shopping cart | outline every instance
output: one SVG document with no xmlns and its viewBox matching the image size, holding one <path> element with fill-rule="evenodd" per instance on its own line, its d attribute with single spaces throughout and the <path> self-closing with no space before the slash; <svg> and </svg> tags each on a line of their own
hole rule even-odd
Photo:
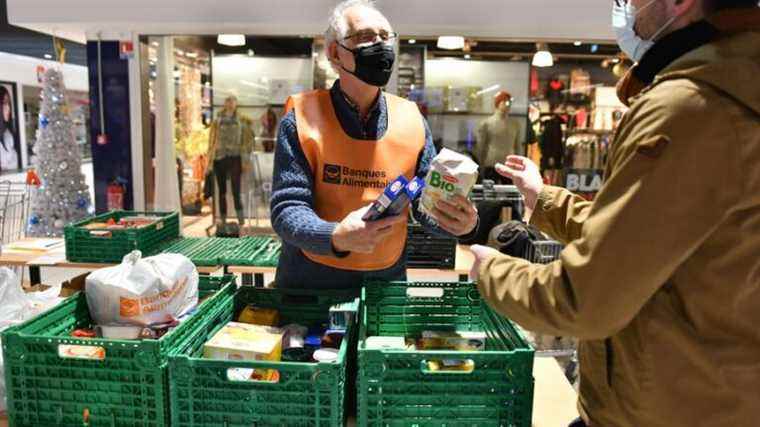
<svg viewBox="0 0 760 427">
<path fill-rule="evenodd" d="M 29 215 L 31 190 L 27 184 L 23 183 L 7 181 L 0 181 L 0 242 L 3 246 L 21 239 L 26 235 L 26 228 Z M 10 267 L 23 282 L 24 278 L 24 267 Z"/>
<path fill-rule="evenodd" d="M 272 153 L 253 152 L 251 157 L 253 166 L 253 185 L 249 188 L 248 203 L 248 215 L 255 217 L 255 227 L 261 227 L 260 220 L 263 222 L 269 218 L 269 207 L 272 191 L 272 178 L 274 157 Z"/>
<path fill-rule="evenodd" d="M 578 344 L 577 339 L 569 337 L 559 337 L 524 331 L 535 351 L 536 357 L 554 357 L 564 370 L 567 378 L 570 383 L 575 385 L 578 375 L 577 346 Z M 558 259 L 563 248 L 562 244 L 558 242 L 550 240 L 538 240 L 527 243 L 523 258 L 534 263 L 543 264 L 548 264 Z"/>
<path fill-rule="evenodd" d="M 30 197 L 31 191 L 28 184 L 8 181 L 0 181 L 0 243 L 7 244 L 16 241 L 24 237 L 26 230 L 26 226 L 30 208 Z"/>
</svg>

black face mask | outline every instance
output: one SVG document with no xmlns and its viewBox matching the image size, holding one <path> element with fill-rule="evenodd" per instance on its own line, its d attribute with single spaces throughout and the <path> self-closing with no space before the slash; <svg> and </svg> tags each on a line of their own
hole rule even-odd
<svg viewBox="0 0 760 427">
<path fill-rule="evenodd" d="M 355 71 L 351 72 L 341 65 L 344 71 L 354 75 L 362 81 L 370 85 L 380 87 L 385 86 L 388 82 L 392 73 L 395 60 L 395 52 L 392 46 L 382 42 L 379 42 L 374 44 L 354 49 L 349 48 L 340 43 L 339 46 L 353 53 L 355 65 Z"/>
</svg>

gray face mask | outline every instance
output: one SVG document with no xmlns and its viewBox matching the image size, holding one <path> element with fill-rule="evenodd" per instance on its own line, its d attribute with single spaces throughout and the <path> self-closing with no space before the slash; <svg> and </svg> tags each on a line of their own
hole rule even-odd
<svg viewBox="0 0 760 427">
<path fill-rule="evenodd" d="M 629 0 L 616 0 L 613 5 L 612 14 L 612 25 L 615 31 L 618 44 L 622 51 L 635 62 L 639 63 L 647 51 L 654 45 L 657 40 L 677 18 L 675 16 L 669 19 L 650 39 L 646 40 L 640 37 L 635 30 L 636 17 L 643 11 L 651 6 L 659 0 L 652 0 L 640 9 L 636 9 Z"/>
</svg>

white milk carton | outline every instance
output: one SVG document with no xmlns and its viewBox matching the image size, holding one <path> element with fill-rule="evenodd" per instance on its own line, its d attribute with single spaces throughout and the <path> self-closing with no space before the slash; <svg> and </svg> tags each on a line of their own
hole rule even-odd
<svg viewBox="0 0 760 427">
<path fill-rule="evenodd" d="M 477 180 L 478 174 L 478 166 L 471 158 L 451 150 L 444 148 L 434 159 L 426 178 L 426 184 L 421 197 L 421 210 L 430 216 L 437 202 L 441 199 L 449 199 L 457 194 L 467 197 Z"/>
</svg>

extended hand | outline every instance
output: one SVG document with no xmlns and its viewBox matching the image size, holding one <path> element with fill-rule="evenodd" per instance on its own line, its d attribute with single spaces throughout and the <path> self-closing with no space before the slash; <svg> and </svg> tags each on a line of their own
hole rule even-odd
<svg viewBox="0 0 760 427">
<path fill-rule="evenodd" d="M 525 157 L 511 155 L 506 158 L 505 164 L 497 164 L 495 167 L 496 171 L 501 175 L 512 180 L 525 199 L 526 209 L 533 211 L 537 202 L 538 196 L 542 190 L 544 185 L 538 166 L 531 160 Z"/>
<path fill-rule="evenodd" d="M 499 255 L 500 252 L 490 247 L 478 245 L 474 245 L 470 247 L 470 251 L 474 254 L 475 258 L 469 274 L 470 281 L 477 281 L 479 278 L 479 273 L 481 265 L 489 260 L 494 257 Z"/>
</svg>

